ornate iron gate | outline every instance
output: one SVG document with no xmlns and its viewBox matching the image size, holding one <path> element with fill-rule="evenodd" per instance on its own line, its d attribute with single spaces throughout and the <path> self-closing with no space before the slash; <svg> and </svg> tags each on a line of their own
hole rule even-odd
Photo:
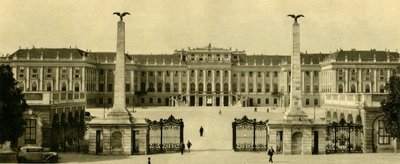
<svg viewBox="0 0 400 164">
<path fill-rule="evenodd" d="M 167 151 L 179 151 L 180 149 L 180 145 L 183 141 L 183 130 L 184 126 L 183 121 L 182 119 L 175 119 L 175 117 L 171 115 L 168 119 L 160 119 L 160 121 L 156 121 L 146 120 L 149 125 L 148 141 L 149 141 L 147 146 L 149 154 L 159 153 L 163 153 Z"/>
<path fill-rule="evenodd" d="M 246 115 L 241 119 L 236 119 L 236 117 L 233 123 L 232 122 L 233 134 L 233 147 L 234 151 L 266 151 L 268 147 L 268 137 L 267 122 L 269 121 L 261 121 L 257 122 L 256 119 L 251 119 L 253 120 L 248 119 Z"/>
<path fill-rule="evenodd" d="M 334 153 L 362 153 L 363 151 L 362 149 L 361 134 L 363 131 L 363 126 L 359 124 L 355 124 L 352 122 L 348 123 L 343 119 L 341 119 L 340 122 L 336 122 L 328 123 L 327 126 L 326 130 L 327 138 L 328 142 L 326 146 L 326 152 L 327 154 Z"/>
<path fill-rule="evenodd" d="M 52 119 L 52 123 L 50 131 L 50 147 L 52 151 L 75 152 L 86 151 L 83 143 L 83 139 L 85 134 L 86 128 L 84 118 L 84 111 L 78 112 L 76 110 L 74 118 L 70 112 L 67 117 L 65 113 L 61 113 L 61 120 L 57 119 L 59 118 L 58 114 L 54 114 Z"/>
</svg>

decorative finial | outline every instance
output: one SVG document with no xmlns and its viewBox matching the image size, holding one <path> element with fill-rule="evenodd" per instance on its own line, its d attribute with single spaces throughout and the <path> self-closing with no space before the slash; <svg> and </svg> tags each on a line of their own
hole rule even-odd
<svg viewBox="0 0 400 164">
<path fill-rule="evenodd" d="M 294 18 L 295 22 L 293 23 L 297 23 L 297 19 L 301 17 L 304 17 L 304 15 L 296 15 L 292 14 L 290 15 L 286 15 L 291 17 Z"/>
<path fill-rule="evenodd" d="M 116 12 L 112 13 L 120 17 L 120 21 L 123 21 L 123 17 L 127 15 L 129 15 L 131 14 L 127 12 L 123 12 L 122 14 L 118 12 Z"/>
</svg>

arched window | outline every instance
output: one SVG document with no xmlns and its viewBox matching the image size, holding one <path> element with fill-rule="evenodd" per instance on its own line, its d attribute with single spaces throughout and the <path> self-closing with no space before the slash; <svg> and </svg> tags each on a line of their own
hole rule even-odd
<svg viewBox="0 0 400 164">
<path fill-rule="evenodd" d="M 223 90 L 225 94 L 229 92 L 229 84 L 228 83 L 224 83 L 224 85 Z"/>
<path fill-rule="evenodd" d="M 48 91 L 52 91 L 52 85 L 49 81 L 46 85 L 46 90 Z"/>
<path fill-rule="evenodd" d="M 356 86 L 353 84 L 351 87 L 351 93 L 356 93 Z"/>
<path fill-rule="evenodd" d="M 78 82 L 76 82 L 74 86 L 74 90 L 75 92 L 79 92 L 80 90 L 80 86 Z"/>
<path fill-rule="evenodd" d="M 243 83 L 241 83 L 240 88 L 241 92 L 245 92 L 245 84 Z"/>
<path fill-rule="evenodd" d="M 236 83 L 232 83 L 232 90 L 233 92 L 237 92 L 237 84 Z"/>
<path fill-rule="evenodd" d="M 380 93 L 384 93 L 385 92 L 385 88 L 384 85 L 380 85 L 379 87 L 379 91 Z"/>
<path fill-rule="evenodd" d="M 187 85 L 184 81 L 182 84 L 182 92 L 186 92 L 187 90 Z"/>
<path fill-rule="evenodd" d="M 170 92 L 171 90 L 171 88 L 170 83 L 166 83 L 165 86 L 165 92 Z"/>
<path fill-rule="evenodd" d="M 279 84 L 275 83 L 273 85 L 273 92 L 278 93 L 278 85 Z"/>
<path fill-rule="evenodd" d="M 195 85 L 196 84 L 192 83 L 190 85 L 190 90 L 191 92 L 195 92 Z"/>
<path fill-rule="evenodd" d="M 34 82 L 33 81 L 32 85 L 31 89 L 32 87 L 32 91 L 37 91 L 37 84 L 38 83 Z"/>
<path fill-rule="evenodd" d="M 141 84 L 140 82 L 140 89 L 141 87 L 140 91 L 142 92 L 145 92 L 146 90 L 146 85 L 143 81 Z"/>
<path fill-rule="evenodd" d="M 338 93 L 343 93 L 343 86 L 344 85 L 340 84 L 338 86 Z"/>
<path fill-rule="evenodd" d="M 216 89 L 215 87 L 216 93 L 220 93 L 221 89 L 221 87 L 220 83 L 216 83 Z"/>
<path fill-rule="evenodd" d="M 66 82 L 63 82 L 61 88 L 62 91 L 67 91 L 67 87 Z"/>
<path fill-rule="evenodd" d="M 365 87 L 365 91 L 366 93 L 370 93 L 370 86 L 367 84 Z"/>
<path fill-rule="evenodd" d="M 210 93 L 212 92 L 212 85 L 213 84 L 209 83 L 207 85 L 207 92 Z"/>
<path fill-rule="evenodd" d="M 198 92 L 201 93 L 204 91 L 204 87 L 203 83 L 199 83 L 198 86 Z"/>
<path fill-rule="evenodd" d="M 162 83 L 160 81 L 157 85 L 157 92 L 162 92 Z"/>
<path fill-rule="evenodd" d="M 179 87 L 178 83 L 174 83 L 174 92 L 178 92 L 179 88 Z"/>
<path fill-rule="evenodd" d="M 271 84 L 267 83 L 265 85 L 265 92 L 269 93 L 270 91 L 270 85 Z"/>
<path fill-rule="evenodd" d="M 251 82 L 248 87 L 249 87 L 249 92 L 253 92 L 253 84 Z"/>
<path fill-rule="evenodd" d="M 151 81 L 149 84 L 148 92 L 154 92 L 154 85 Z"/>
</svg>

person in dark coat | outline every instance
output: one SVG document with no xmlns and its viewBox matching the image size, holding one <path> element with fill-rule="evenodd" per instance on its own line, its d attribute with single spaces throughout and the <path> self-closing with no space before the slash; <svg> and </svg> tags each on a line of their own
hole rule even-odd
<svg viewBox="0 0 400 164">
<path fill-rule="evenodd" d="M 192 144 L 189 139 L 187 143 L 188 150 L 190 153 L 190 149 L 192 145 Z"/>
<path fill-rule="evenodd" d="M 151 164 L 151 159 L 152 158 L 148 157 L 148 164 Z"/>
<path fill-rule="evenodd" d="M 269 162 L 273 163 L 273 161 L 272 157 L 275 152 L 272 146 L 271 147 L 268 151 L 269 158 Z"/>
<path fill-rule="evenodd" d="M 181 141 L 180 147 L 181 155 L 183 155 L 185 147 L 185 144 L 182 142 Z"/>
<path fill-rule="evenodd" d="M 199 131 L 200 133 L 201 138 L 203 135 L 204 130 L 202 126 L 201 126 Z"/>
</svg>

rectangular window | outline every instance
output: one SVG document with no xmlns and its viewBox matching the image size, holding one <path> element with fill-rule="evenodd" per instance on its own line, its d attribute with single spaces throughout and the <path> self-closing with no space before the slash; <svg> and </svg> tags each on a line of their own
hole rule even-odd
<svg viewBox="0 0 400 164">
<path fill-rule="evenodd" d="M 105 84 L 101 83 L 99 85 L 99 92 L 104 92 L 104 85 Z"/>
<path fill-rule="evenodd" d="M 161 98 L 158 98 L 157 102 L 158 100 L 158 104 L 161 104 Z"/>
<path fill-rule="evenodd" d="M 269 104 L 269 99 L 267 97 L 265 100 L 265 104 Z"/>
<path fill-rule="evenodd" d="M 36 144 L 36 119 L 28 119 L 26 120 L 25 135 L 25 144 Z"/>
<path fill-rule="evenodd" d="M 249 72 L 249 77 L 252 77 L 253 76 L 253 72 Z"/>
<path fill-rule="evenodd" d="M 261 99 L 259 97 L 257 100 L 257 104 L 261 104 Z"/>
<path fill-rule="evenodd" d="M 102 69 L 100 69 L 99 73 L 100 75 L 104 75 L 104 70 Z"/>
<path fill-rule="evenodd" d="M 149 98 L 149 102 L 150 104 L 153 103 L 153 98 Z"/>
<path fill-rule="evenodd" d="M 130 84 L 126 84 L 125 88 L 126 92 L 129 92 L 130 90 Z"/>
<path fill-rule="evenodd" d="M 306 99 L 306 105 L 309 105 L 310 104 L 309 99 Z"/>
<path fill-rule="evenodd" d="M 274 98 L 274 105 L 277 105 L 277 98 Z"/>
<path fill-rule="evenodd" d="M 144 104 L 145 102 L 144 98 L 141 98 L 141 103 Z"/>
<path fill-rule="evenodd" d="M 379 120 L 378 123 L 378 143 L 384 145 L 390 144 L 390 136 L 388 132 L 386 130 L 384 126 L 384 124 L 382 120 Z"/>
<path fill-rule="evenodd" d="M 269 72 L 267 72 L 265 73 L 266 77 L 269 77 Z"/>
<path fill-rule="evenodd" d="M 103 104 L 103 98 L 99 98 L 99 104 Z"/>
<path fill-rule="evenodd" d="M 274 77 L 278 77 L 278 72 L 275 71 L 274 73 Z"/>
</svg>

